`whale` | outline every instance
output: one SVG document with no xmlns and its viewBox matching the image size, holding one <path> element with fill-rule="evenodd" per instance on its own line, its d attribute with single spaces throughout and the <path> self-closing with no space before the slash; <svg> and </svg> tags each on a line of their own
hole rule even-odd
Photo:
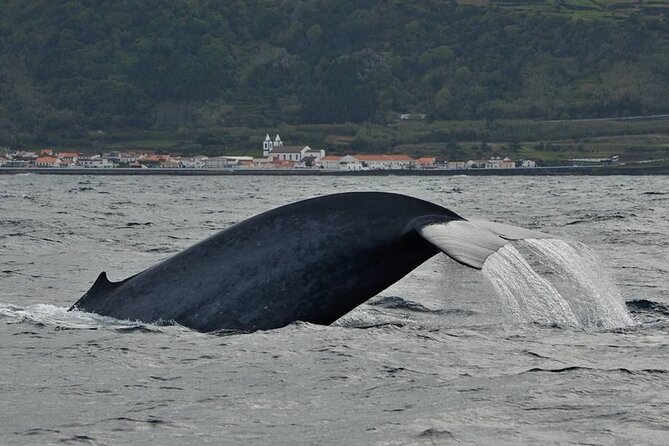
<svg viewBox="0 0 669 446">
<path fill-rule="evenodd" d="M 438 204 L 401 194 L 381 192 L 348 192 L 307 199 L 273 209 L 233 225 L 194 245 L 124 280 L 112 282 L 103 271 L 89 290 L 69 309 L 94 313 L 119 319 L 152 323 L 177 324 L 202 332 L 230 331 L 249 332 L 279 328 L 297 321 L 328 325 L 399 280 L 428 259 L 441 252 L 464 266 L 481 269 L 487 258 L 511 240 L 545 237 L 543 233 L 501 223 L 466 219 Z"/>
</svg>

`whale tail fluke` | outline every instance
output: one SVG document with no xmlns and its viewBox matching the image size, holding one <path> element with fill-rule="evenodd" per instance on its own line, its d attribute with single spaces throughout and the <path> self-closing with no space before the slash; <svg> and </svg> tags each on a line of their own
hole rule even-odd
<svg viewBox="0 0 669 446">
<path fill-rule="evenodd" d="M 552 238 L 551 236 L 543 233 L 506 224 L 480 220 L 453 220 L 446 223 L 429 224 L 419 229 L 421 236 L 457 262 L 476 269 L 482 269 L 483 265 L 489 256 L 496 252 L 510 241 L 528 239 Z"/>
</svg>

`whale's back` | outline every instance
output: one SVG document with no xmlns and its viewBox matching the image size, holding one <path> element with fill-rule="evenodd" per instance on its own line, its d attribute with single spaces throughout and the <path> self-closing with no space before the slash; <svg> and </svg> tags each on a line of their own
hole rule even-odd
<svg viewBox="0 0 669 446">
<path fill-rule="evenodd" d="M 135 319 L 147 322 L 172 321 L 202 331 L 233 329 L 248 331 L 280 327 L 296 320 L 329 324 L 404 276 L 439 251 L 416 232 L 416 225 L 460 219 L 456 214 L 438 205 L 402 195 L 382 193 L 348 193 L 316 198 L 281 207 L 241 222 L 118 284 L 106 282 L 106 277 L 75 304 L 76 308 L 123 319 Z"/>
</svg>

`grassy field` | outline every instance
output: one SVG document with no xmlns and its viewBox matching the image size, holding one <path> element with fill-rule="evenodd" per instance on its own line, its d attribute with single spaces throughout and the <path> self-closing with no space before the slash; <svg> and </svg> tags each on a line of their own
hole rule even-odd
<svg viewBox="0 0 669 446">
<path fill-rule="evenodd" d="M 636 12 L 642 12 L 649 15 L 664 14 L 669 11 L 669 3 L 664 0 L 458 0 L 458 4 L 485 7 L 510 8 L 530 12 L 568 14 L 580 19 L 604 17 L 614 18 Z"/>
</svg>

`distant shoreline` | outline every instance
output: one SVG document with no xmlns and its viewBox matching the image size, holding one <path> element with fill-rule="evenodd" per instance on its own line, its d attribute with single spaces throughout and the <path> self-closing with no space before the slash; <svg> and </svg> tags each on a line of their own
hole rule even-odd
<svg viewBox="0 0 669 446">
<path fill-rule="evenodd" d="M 134 168 L 28 168 L 0 167 L 0 175 L 32 174 L 47 175 L 113 175 L 120 176 L 147 175 L 184 176 L 388 176 L 392 175 L 401 176 L 553 176 L 579 176 L 644 175 L 669 175 L 669 165 L 643 167 L 635 166 L 596 166 L 525 168 L 503 169 L 460 169 L 456 170 L 432 169 L 373 170 L 355 171 L 318 169 L 193 169 L 181 168 L 177 169 L 161 168 L 138 169 Z"/>
</svg>

